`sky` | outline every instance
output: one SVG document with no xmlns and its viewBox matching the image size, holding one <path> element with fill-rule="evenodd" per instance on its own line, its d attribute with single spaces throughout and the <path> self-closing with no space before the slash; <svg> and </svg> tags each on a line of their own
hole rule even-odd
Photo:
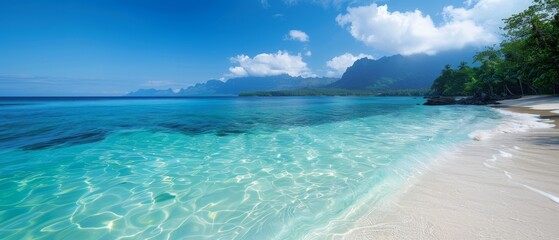
<svg viewBox="0 0 559 240">
<path fill-rule="evenodd" d="M 339 77 L 355 60 L 365 57 L 373 59 L 393 55 L 430 54 L 458 50 L 469 47 L 482 47 L 499 43 L 501 39 L 499 28 L 503 19 L 526 8 L 531 4 L 531 0 L 367 0 L 203 0 L 101 0 L 91 1 L 69 0 L 0 0 L 0 96 L 118 96 L 140 88 L 179 89 L 212 79 L 226 80 L 231 78 L 249 76 L 268 76 L 282 74 L 305 77 Z"/>
</svg>

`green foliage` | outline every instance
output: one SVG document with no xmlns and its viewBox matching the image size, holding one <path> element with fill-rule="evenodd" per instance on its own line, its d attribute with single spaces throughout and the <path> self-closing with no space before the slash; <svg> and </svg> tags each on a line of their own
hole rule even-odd
<svg viewBox="0 0 559 240">
<path fill-rule="evenodd" d="M 490 47 L 483 51 L 477 53 L 474 57 L 474 62 L 480 65 L 474 68 L 461 65 L 458 69 L 454 70 L 447 66 L 433 84 L 430 94 L 446 96 L 461 95 L 465 93 L 473 95 L 483 93 L 493 95 L 502 95 L 554 93 L 557 85 L 559 85 L 559 0 L 535 0 L 533 5 L 527 9 L 504 20 L 505 40 L 500 44 L 500 48 Z"/>
<path fill-rule="evenodd" d="M 457 69 L 452 69 L 450 65 L 446 65 L 441 74 L 434 82 L 429 95 L 444 96 L 461 96 L 468 95 L 468 92 L 465 90 L 472 88 L 472 86 L 468 87 L 472 80 L 474 72 L 474 69 L 468 66 L 466 62 L 462 62 Z"/>
<path fill-rule="evenodd" d="M 389 89 L 397 80 L 394 79 L 389 77 L 382 77 L 376 81 L 371 85 L 368 86 L 367 89 L 373 91 L 381 91 L 385 89 Z"/>
<path fill-rule="evenodd" d="M 507 38 L 502 44 L 503 50 L 510 57 L 509 61 L 517 62 L 510 64 L 517 67 L 517 76 L 525 80 L 529 87 L 539 92 L 544 92 L 555 89 L 555 85 L 559 84 L 559 0 L 536 0 L 534 4 L 524 11 L 509 18 L 504 20 L 506 25 L 504 29 L 507 31 Z M 516 55 L 521 54 L 521 57 L 516 56 L 511 52 L 516 50 Z"/>
</svg>

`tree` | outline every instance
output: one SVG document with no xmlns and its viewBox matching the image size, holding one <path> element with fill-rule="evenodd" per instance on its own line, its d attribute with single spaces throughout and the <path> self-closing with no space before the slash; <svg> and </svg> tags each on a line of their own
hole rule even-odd
<svg viewBox="0 0 559 240">
<path fill-rule="evenodd" d="M 431 92 L 430 95 L 440 96 L 444 94 L 446 83 L 448 82 L 452 79 L 454 72 L 451 65 L 447 64 L 441 72 L 441 75 L 436 79 L 435 80 L 431 88 Z"/>
<path fill-rule="evenodd" d="M 502 83 L 502 79 L 498 74 L 498 66 L 503 61 L 501 52 L 493 47 L 489 47 L 485 50 L 477 53 L 474 57 L 474 63 L 479 63 L 482 65 L 477 69 L 476 73 L 481 89 L 488 89 L 490 95 L 495 95 L 495 87 Z"/>
<path fill-rule="evenodd" d="M 505 73 L 505 78 L 508 79 L 513 85 L 512 81 L 518 82 L 518 92 L 523 96 L 525 95 L 524 88 L 524 79 L 532 79 L 526 73 L 530 71 L 527 69 L 526 56 L 528 55 L 526 51 L 526 41 L 521 40 L 511 42 L 503 41 L 501 44 L 501 51 L 504 57 L 504 60 L 501 67 Z"/>
<path fill-rule="evenodd" d="M 474 57 L 474 63 L 480 63 L 479 67 L 472 68 L 463 63 L 455 70 L 451 68 L 448 64 L 433 84 L 432 93 L 439 95 L 458 95 L 465 93 L 476 95 L 482 93 L 486 93 L 492 96 L 498 94 L 509 95 L 530 93 L 534 94 L 556 92 L 556 87 L 559 83 L 559 0 L 534 0 L 534 4 L 527 9 L 504 20 L 505 37 L 498 50 L 495 45 L 477 53 Z"/>
<path fill-rule="evenodd" d="M 461 62 L 459 66 L 456 70 L 452 69 L 451 65 L 447 64 L 441 72 L 441 74 L 434 82 L 431 89 L 430 95 L 443 96 L 462 96 L 467 95 L 466 86 L 471 80 L 474 72 L 472 68 L 468 66 L 466 62 Z"/>
<path fill-rule="evenodd" d="M 517 45 L 522 45 L 522 51 L 526 60 L 522 61 L 523 65 L 520 69 L 519 75 L 525 79 L 528 77 L 533 80 L 531 87 L 535 87 L 555 91 L 555 87 L 559 82 L 559 0 L 534 0 L 535 4 L 522 12 L 504 20 L 506 24 L 504 28 L 507 32 L 505 41 L 511 43 L 520 43 Z"/>
</svg>

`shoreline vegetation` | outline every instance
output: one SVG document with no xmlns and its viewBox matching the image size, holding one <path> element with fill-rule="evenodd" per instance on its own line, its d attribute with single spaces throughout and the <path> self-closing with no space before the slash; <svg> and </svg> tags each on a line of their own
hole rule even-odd
<svg viewBox="0 0 559 240">
<path fill-rule="evenodd" d="M 559 0 L 535 0 L 533 5 L 527 9 L 504 20 L 504 40 L 497 46 L 488 47 L 483 51 L 476 53 L 473 58 L 474 67 L 468 66 L 468 62 L 461 62 L 455 70 L 448 63 L 434 82 L 428 95 L 437 99 L 431 103 L 441 103 L 431 105 L 440 105 L 446 100 L 448 104 L 468 104 L 468 102 L 454 102 L 440 97 L 464 96 L 471 96 L 472 104 L 481 103 L 491 104 L 497 101 L 527 95 L 557 94 L 559 80 Z"/>
</svg>

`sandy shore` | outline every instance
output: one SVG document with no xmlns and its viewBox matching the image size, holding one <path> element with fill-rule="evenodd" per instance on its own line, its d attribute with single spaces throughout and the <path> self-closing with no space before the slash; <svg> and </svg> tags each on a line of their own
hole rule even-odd
<svg viewBox="0 0 559 240">
<path fill-rule="evenodd" d="M 494 134 L 489 138 L 471 142 L 442 156 L 409 187 L 393 197 L 382 202 L 359 220 L 351 231 L 334 236 L 335 239 L 559 239 L 559 128 L 532 128 L 525 132 L 503 133 Z M 511 111 L 536 114 L 556 121 L 559 114 L 559 97 L 528 97 L 520 99 L 503 101 L 499 108 Z"/>
<path fill-rule="evenodd" d="M 492 106 L 497 108 L 501 108 L 505 110 L 521 113 L 525 113 L 538 115 L 542 118 L 547 119 L 554 120 L 555 124 L 555 128 L 559 129 L 559 110 L 559 97 L 545 96 L 529 96 L 519 99 L 502 101 L 500 105 Z"/>
</svg>

